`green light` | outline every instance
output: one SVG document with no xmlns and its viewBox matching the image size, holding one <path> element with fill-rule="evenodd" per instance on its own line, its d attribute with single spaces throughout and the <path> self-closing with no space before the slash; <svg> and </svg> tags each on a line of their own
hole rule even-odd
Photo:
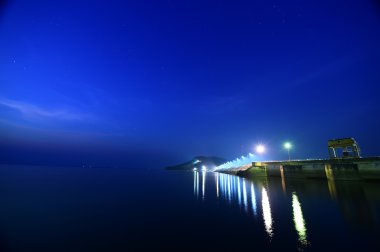
<svg viewBox="0 0 380 252">
<path fill-rule="evenodd" d="M 284 144 L 284 146 L 286 149 L 290 149 L 292 147 L 291 143 L 287 142 Z"/>
</svg>

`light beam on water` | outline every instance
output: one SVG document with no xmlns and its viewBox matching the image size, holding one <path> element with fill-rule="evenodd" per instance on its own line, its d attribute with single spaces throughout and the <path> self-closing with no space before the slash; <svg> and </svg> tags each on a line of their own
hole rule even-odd
<svg viewBox="0 0 380 252">
<path fill-rule="evenodd" d="M 265 188 L 263 188 L 262 191 L 262 202 L 263 216 L 265 227 L 265 229 L 270 238 L 274 237 L 273 236 L 273 226 L 272 228 L 273 220 L 272 218 L 270 204 L 267 192 Z"/>
<path fill-rule="evenodd" d="M 237 183 L 238 197 L 238 203 L 240 207 L 241 204 L 241 197 L 240 182 L 240 177 L 237 177 Z"/>
<path fill-rule="evenodd" d="M 245 210 L 248 212 L 248 207 L 247 198 L 246 183 L 244 179 L 243 179 L 242 183 L 243 189 L 243 202 Z"/>
<path fill-rule="evenodd" d="M 205 185 L 206 175 L 206 171 L 203 171 L 202 174 L 202 196 L 203 200 L 205 196 Z"/>
<path fill-rule="evenodd" d="M 252 207 L 254 215 L 255 217 L 257 214 L 257 208 L 256 197 L 253 182 L 251 185 L 251 195 Z"/>
<path fill-rule="evenodd" d="M 305 220 L 302 213 L 301 205 L 295 192 L 293 192 L 292 197 L 293 218 L 295 228 L 298 234 L 300 243 L 304 246 L 306 246 L 308 244 L 306 232 L 307 231 L 306 228 Z"/>
</svg>

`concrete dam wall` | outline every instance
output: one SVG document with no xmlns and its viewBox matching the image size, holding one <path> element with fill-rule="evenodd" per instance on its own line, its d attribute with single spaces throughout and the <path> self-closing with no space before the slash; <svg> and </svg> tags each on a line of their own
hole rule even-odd
<svg viewBox="0 0 380 252">
<path fill-rule="evenodd" d="M 307 179 L 323 179 L 346 180 L 380 180 L 380 157 L 372 157 L 370 158 L 331 159 L 305 160 L 283 161 L 254 162 L 250 165 L 228 169 L 218 170 L 218 172 L 234 174 L 245 177 L 249 177 L 253 178 L 258 177 L 275 177 L 284 178 Z"/>
</svg>

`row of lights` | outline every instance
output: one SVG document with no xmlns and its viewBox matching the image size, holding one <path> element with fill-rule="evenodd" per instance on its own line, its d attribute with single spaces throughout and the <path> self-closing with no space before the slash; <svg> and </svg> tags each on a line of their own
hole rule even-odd
<svg viewBox="0 0 380 252">
<path fill-rule="evenodd" d="M 256 151 L 258 154 L 262 154 L 265 153 L 266 149 L 264 145 L 260 144 L 256 146 Z M 285 142 L 283 146 L 284 146 L 285 150 L 286 148 L 288 152 L 288 158 L 290 161 L 290 149 L 292 148 L 292 144 L 289 142 Z M 207 168 L 204 164 L 201 168 L 201 171 L 207 171 Z M 197 171 L 198 170 L 195 166 L 193 169 L 193 171 Z M 194 164 L 195 164 L 201 161 L 197 160 L 196 160 Z"/>
<path fill-rule="evenodd" d="M 256 152 L 260 154 L 263 154 L 264 153 L 266 149 L 264 145 L 260 144 L 256 146 Z M 287 148 L 288 154 L 288 158 L 290 161 L 290 149 L 292 148 L 292 144 L 289 142 L 285 142 L 283 146 L 286 150 Z"/>
<path fill-rule="evenodd" d="M 203 165 L 201 168 L 202 173 L 203 172 L 206 172 L 207 170 L 207 166 Z M 197 171 L 199 169 L 195 167 L 194 166 L 193 171 Z"/>
</svg>

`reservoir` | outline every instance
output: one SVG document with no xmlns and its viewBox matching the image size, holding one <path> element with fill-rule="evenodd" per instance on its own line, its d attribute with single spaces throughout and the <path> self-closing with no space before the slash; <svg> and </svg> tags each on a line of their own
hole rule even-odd
<svg viewBox="0 0 380 252">
<path fill-rule="evenodd" d="M 184 171 L 169 171 L 141 166 L 101 168 L 82 167 L 18 166 L 1 165 L 0 173 L 0 251 L 239 251 L 345 251 L 357 250 L 368 251 L 379 251 L 380 245 L 380 183 L 376 182 L 267 178 L 248 179 L 232 175 L 212 172 Z"/>
</svg>

